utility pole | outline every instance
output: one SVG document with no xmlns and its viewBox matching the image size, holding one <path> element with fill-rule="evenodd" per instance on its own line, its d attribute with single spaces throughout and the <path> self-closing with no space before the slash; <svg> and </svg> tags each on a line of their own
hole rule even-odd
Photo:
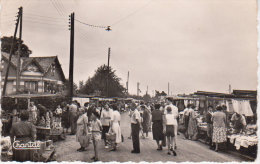
<svg viewBox="0 0 260 164">
<path fill-rule="evenodd" d="M 127 89 L 127 95 L 129 92 L 129 87 L 128 89 L 129 85 L 129 72 L 128 70 L 127 81 L 126 85 Z"/>
<path fill-rule="evenodd" d="M 147 87 L 146 95 L 148 95 L 148 84 Z"/>
<path fill-rule="evenodd" d="M 20 89 L 19 90 L 20 86 L 20 59 L 22 54 L 21 50 L 22 44 L 22 21 L 23 13 L 23 9 L 21 6 L 19 9 L 19 17 L 20 21 L 19 32 L 19 38 L 18 53 L 17 67 L 16 82 L 16 93 L 18 93 Z"/>
<path fill-rule="evenodd" d="M 230 95 L 232 91 L 231 86 L 229 83 L 229 93 Z"/>
<path fill-rule="evenodd" d="M 1 95 L 5 96 L 6 92 L 6 88 L 8 79 L 8 77 L 10 66 L 12 55 L 13 55 L 14 45 L 16 38 L 17 31 L 20 18 L 20 12 L 19 15 L 16 17 L 18 17 L 16 21 L 16 22 L 15 26 L 16 24 L 15 31 L 13 37 L 11 48 L 10 52 L 9 57 L 7 68 L 5 76 L 3 90 L 3 94 Z"/>
<path fill-rule="evenodd" d="M 137 96 L 139 96 L 139 91 L 140 91 L 139 87 L 140 83 L 138 81 L 137 83 Z"/>
<path fill-rule="evenodd" d="M 170 93 L 170 85 L 168 81 L 168 97 Z"/>
<path fill-rule="evenodd" d="M 69 96 L 72 101 L 74 87 L 73 86 L 74 82 L 73 81 L 74 59 L 74 14 L 75 16 L 74 11 L 70 16 L 70 59 L 69 74 Z"/>
<path fill-rule="evenodd" d="M 111 50 L 109 46 L 108 51 L 108 59 L 107 72 L 107 78 L 106 85 L 107 97 L 109 97 L 109 77 L 110 63 L 110 52 Z"/>
</svg>

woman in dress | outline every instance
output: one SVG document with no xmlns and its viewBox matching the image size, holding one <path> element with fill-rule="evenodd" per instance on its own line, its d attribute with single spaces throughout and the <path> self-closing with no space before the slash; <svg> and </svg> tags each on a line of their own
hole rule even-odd
<svg viewBox="0 0 260 164">
<path fill-rule="evenodd" d="M 151 113 L 146 106 L 142 105 L 141 107 L 143 111 L 143 120 L 142 124 L 143 130 L 143 135 L 145 132 L 147 138 L 148 136 L 149 129 L 150 123 L 150 113 Z M 144 135 L 143 137 L 145 138 Z"/>
<path fill-rule="evenodd" d="M 83 110 L 84 111 L 80 111 L 80 115 L 77 121 L 77 128 L 76 137 L 76 141 L 79 142 L 81 147 L 76 151 L 86 151 L 86 147 L 87 147 L 89 143 L 88 140 L 88 120 L 87 113 Z"/>
<path fill-rule="evenodd" d="M 196 117 L 197 117 L 195 111 L 194 112 L 195 106 L 196 105 L 192 105 L 191 108 L 193 110 L 190 110 L 189 115 L 188 130 L 188 138 L 192 140 L 197 140 L 198 132 L 197 122 Z"/>
<path fill-rule="evenodd" d="M 218 150 L 218 144 L 221 143 L 226 142 L 227 138 L 226 137 L 226 115 L 223 111 L 222 113 L 222 108 L 221 106 L 217 106 L 216 108 L 216 112 L 212 115 L 213 126 L 213 130 L 212 143 L 213 141 L 216 145 L 215 151 L 217 152 Z"/>
<path fill-rule="evenodd" d="M 115 105 L 112 106 L 113 110 L 111 121 L 111 131 L 116 134 L 116 138 L 115 143 L 113 147 L 114 148 L 110 150 L 112 151 L 116 151 L 117 145 L 118 144 L 122 142 L 121 133 L 120 122 L 121 118 L 120 114 L 118 110 L 118 107 Z"/>
<path fill-rule="evenodd" d="M 155 108 L 152 113 L 152 127 L 153 139 L 156 140 L 157 146 L 158 146 L 157 150 L 162 150 L 162 142 L 164 138 L 163 131 L 163 113 L 159 110 L 160 108 L 160 104 L 155 104 Z"/>
</svg>

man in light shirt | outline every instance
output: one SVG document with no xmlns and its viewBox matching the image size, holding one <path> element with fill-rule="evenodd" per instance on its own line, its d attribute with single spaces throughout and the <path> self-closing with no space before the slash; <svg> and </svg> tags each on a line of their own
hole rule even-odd
<svg viewBox="0 0 260 164">
<path fill-rule="evenodd" d="M 132 149 L 131 153 L 140 153 L 140 144 L 139 139 L 140 125 L 140 121 L 141 119 L 140 114 L 135 104 L 133 102 L 132 107 L 134 110 L 134 111 L 131 117 L 131 124 L 132 134 L 133 150 Z"/>
<path fill-rule="evenodd" d="M 178 124 L 177 119 L 179 115 L 178 110 L 178 108 L 174 105 L 172 104 L 171 100 L 167 98 L 166 100 L 166 104 L 164 112 L 166 112 L 163 114 L 166 114 L 167 110 L 166 111 L 167 107 L 171 107 L 171 113 L 175 116 L 172 118 L 174 118 L 173 122 L 174 128 L 174 139 L 175 149 L 177 149 L 177 138 L 178 128 Z"/>
<path fill-rule="evenodd" d="M 101 115 L 100 117 L 102 125 L 102 138 L 104 139 L 105 147 L 106 148 L 108 148 L 106 138 L 106 133 L 108 133 L 110 127 L 110 123 L 112 115 L 111 109 L 109 107 L 107 103 L 104 107 L 105 108 L 101 111 Z"/>
</svg>

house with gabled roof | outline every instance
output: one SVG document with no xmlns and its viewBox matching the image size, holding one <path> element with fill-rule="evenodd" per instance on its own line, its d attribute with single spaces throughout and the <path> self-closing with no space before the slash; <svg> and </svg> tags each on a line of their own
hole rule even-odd
<svg viewBox="0 0 260 164">
<path fill-rule="evenodd" d="M 20 87 L 18 93 L 16 90 L 16 78 L 17 62 L 18 60 L 17 55 L 13 55 L 11 61 L 8 78 L 6 90 L 6 95 L 10 95 L 20 93 L 35 93 L 39 94 L 50 93 L 54 94 L 63 92 L 65 80 L 65 77 L 60 63 L 57 56 L 39 57 L 21 57 L 20 63 Z M 3 67 L 1 78 L 2 78 L 1 83 L 1 89 L 3 88 L 5 76 L 9 58 L 9 54 L 4 52 L 0 52 L 2 57 L 1 60 Z"/>
</svg>

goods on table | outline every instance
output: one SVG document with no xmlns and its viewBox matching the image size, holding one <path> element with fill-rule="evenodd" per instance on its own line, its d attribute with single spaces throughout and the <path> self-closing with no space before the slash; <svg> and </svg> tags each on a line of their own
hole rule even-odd
<svg viewBox="0 0 260 164">
<path fill-rule="evenodd" d="M 256 135 L 249 136 L 240 134 L 235 134 L 231 135 L 228 135 L 229 140 L 230 138 L 230 143 L 233 144 L 235 145 L 233 146 L 235 146 L 237 150 L 239 150 L 241 146 L 247 148 L 250 146 L 253 146 L 258 144 L 258 139 Z"/>
<path fill-rule="evenodd" d="M 12 151 L 12 147 L 11 140 L 9 136 L 7 137 L 3 137 L 2 135 L 1 140 L 1 154 L 5 154 L 9 156 L 11 156 L 13 154 Z"/>
</svg>

